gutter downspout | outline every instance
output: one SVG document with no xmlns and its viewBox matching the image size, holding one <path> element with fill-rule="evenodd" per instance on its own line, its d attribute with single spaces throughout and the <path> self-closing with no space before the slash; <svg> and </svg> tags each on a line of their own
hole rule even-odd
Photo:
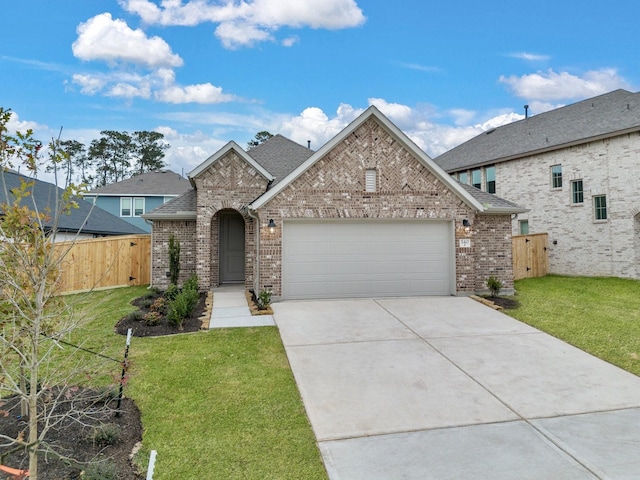
<svg viewBox="0 0 640 480">
<path fill-rule="evenodd" d="M 247 215 L 256 221 L 256 232 L 257 236 L 256 243 L 256 262 L 255 271 L 256 273 L 253 284 L 254 288 L 254 294 L 258 294 L 260 290 L 259 288 L 260 282 L 260 220 L 256 212 L 249 207 L 247 207 Z"/>
</svg>

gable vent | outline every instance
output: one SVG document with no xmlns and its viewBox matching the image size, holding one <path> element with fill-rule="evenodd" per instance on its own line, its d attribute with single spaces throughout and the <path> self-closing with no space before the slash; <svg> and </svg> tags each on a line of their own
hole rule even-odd
<svg viewBox="0 0 640 480">
<path fill-rule="evenodd" d="M 367 169 L 366 172 L 365 184 L 365 188 L 366 192 L 374 192 L 376 191 L 377 181 L 377 173 L 375 169 Z"/>
</svg>

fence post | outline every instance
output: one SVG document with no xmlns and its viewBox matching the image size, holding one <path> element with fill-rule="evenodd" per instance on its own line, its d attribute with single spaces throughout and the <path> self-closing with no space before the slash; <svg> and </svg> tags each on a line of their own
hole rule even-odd
<svg viewBox="0 0 640 480">
<path fill-rule="evenodd" d="M 155 465 L 156 455 L 157 457 L 157 452 L 156 450 L 152 450 L 150 456 L 149 463 L 146 480 L 152 480 Z"/>
</svg>

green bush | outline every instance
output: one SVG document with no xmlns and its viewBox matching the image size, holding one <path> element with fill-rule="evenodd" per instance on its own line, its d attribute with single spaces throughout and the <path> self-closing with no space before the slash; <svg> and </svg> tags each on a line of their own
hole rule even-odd
<svg viewBox="0 0 640 480">
<path fill-rule="evenodd" d="M 491 296 L 498 296 L 503 286 L 503 282 L 501 281 L 496 277 L 492 275 L 487 280 L 487 286 L 491 292 Z"/>
<path fill-rule="evenodd" d="M 257 301 L 258 307 L 260 309 L 265 309 L 270 305 L 271 301 L 272 292 L 268 290 L 264 289 L 263 290 L 262 289 L 257 297 Z"/>
<path fill-rule="evenodd" d="M 90 438 L 93 444 L 98 446 L 103 447 L 115 444 L 120 438 L 121 433 L 120 429 L 117 425 L 111 424 L 104 424 L 93 428 Z"/>
<path fill-rule="evenodd" d="M 111 461 L 105 460 L 90 464 L 82 473 L 80 477 L 84 480 L 117 480 L 119 476 L 116 465 Z"/>
<path fill-rule="evenodd" d="M 126 315 L 126 319 L 129 321 L 139 321 L 143 319 L 144 315 L 142 311 L 138 310 L 136 310 Z"/>
<path fill-rule="evenodd" d="M 175 284 L 170 284 L 167 289 L 164 293 L 164 298 L 170 302 L 174 300 L 180 292 L 181 291 L 179 287 Z"/>
<path fill-rule="evenodd" d="M 197 276 L 193 275 L 186 281 L 182 290 L 173 300 L 169 302 L 168 308 L 167 319 L 169 323 L 179 328 L 181 327 L 185 319 L 189 317 L 198 303 L 199 299 Z"/>
<path fill-rule="evenodd" d="M 192 274 L 183 285 L 183 289 L 192 289 L 196 291 L 199 291 L 199 287 L 198 278 L 196 274 Z"/>
</svg>

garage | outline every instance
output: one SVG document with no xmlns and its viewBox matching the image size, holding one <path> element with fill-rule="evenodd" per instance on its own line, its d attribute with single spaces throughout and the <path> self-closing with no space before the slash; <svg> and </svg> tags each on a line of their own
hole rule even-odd
<svg viewBox="0 0 640 480">
<path fill-rule="evenodd" d="M 282 259 L 282 298 L 289 299 L 375 297 L 432 295 L 448 295 L 455 292 L 454 277 L 453 227 L 451 221 L 415 220 L 341 220 L 285 220 L 283 226 Z"/>
</svg>

